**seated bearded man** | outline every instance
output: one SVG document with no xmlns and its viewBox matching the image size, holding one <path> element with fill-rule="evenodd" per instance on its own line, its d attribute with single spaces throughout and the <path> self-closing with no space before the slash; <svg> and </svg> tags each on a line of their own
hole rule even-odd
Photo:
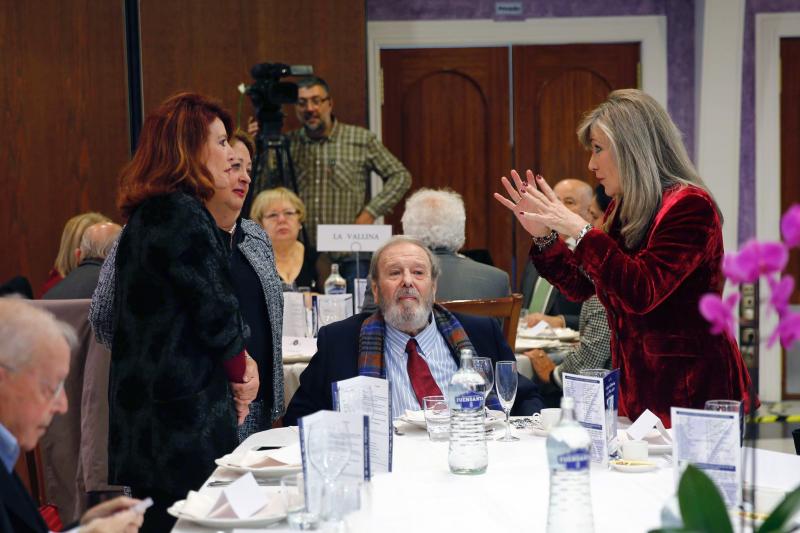
<svg viewBox="0 0 800 533">
<path fill-rule="evenodd" d="M 495 319 L 452 313 L 434 303 L 439 269 L 437 260 L 426 246 L 417 239 L 405 236 L 395 236 L 373 254 L 370 267 L 371 290 L 380 309 L 374 313 L 362 313 L 321 328 L 317 340 L 317 352 L 300 378 L 300 386 L 290 403 L 284 419 L 284 425 L 296 425 L 299 418 L 324 409 L 332 409 L 331 383 L 361 375 L 384 378 L 391 382 L 393 418 L 402 415 L 406 409 L 420 410 L 423 396 L 442 394 L 459 366 L 459 349 L 470 348 L 476 355 L 489 357 L 494 361 L 515 361 L 514 357 Z M 540 410 L 542 401 L 536 386 L 525 377 L 519 376 L 518 392 L 511 413 L 515 415 L 529 415 Z"/>
</svg>

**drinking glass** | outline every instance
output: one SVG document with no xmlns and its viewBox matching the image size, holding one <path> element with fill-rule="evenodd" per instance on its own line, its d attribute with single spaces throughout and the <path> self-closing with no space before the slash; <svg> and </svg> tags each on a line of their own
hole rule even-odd
<svg viewBox="0 0 800 533">
<path fill-rule="evenodd" d="M 735 400 L 721 399 L 707 400 L 704 407 L 705 410 L 725 412 L 734 412 L 739 414 L 740 438 L 740 445 L 743 443 L 745 430 L 744 423 L 744 415 L 742 402 Z"/>
<path fill-rule="evenodd" d="M 321 517 L 326 521 L 330 520 L 337 521 L 341 517 L 335 516 L 335 507 L 332 500 L 334 493 L 334 481 L 346 467 L 350 457 L 350 446 L 347 429 L 338 429 L 325 426 L 313 427 L 309 430 L 308 444 L 308 454 L 311 464 L 323 479 Z"/>
<path fill-rule="evenodd" d="M 449 406 L 445 397 L 441 395 L 435 396 L 427 396 L 423 398 L 423 407 L 428 434 L 431 441 L 448 441 L 450 428 L 450 415 Z"/>
<path fill-rule="evenodd" d="M 497 395 L 506 416 L 506 435 L 496 440 L 506 442 L 515 441 L 520 440 L 511 434 L 511 428 L 509 420 L 510 412 L 516 396 L 518 383 L 517 365 L 516 361 L 498 361 L 496 364 L 496 380 L 495 384 Z"/>
<path fill-rule="evenodd" d="M 486 384 L 484 395 L 485 403 L 486 405 L 486 400 L 491 392 L 494 384 L 494 379 L 493 364 L 491 359 L 487 357 L 473 357 L 473 367 L 483 378 Z"/>
<path fill-rule="evenodd" d="M 304 478 L 302 473 L 295 473 L 282 476 L 280 480 L 281 493 L 286 507 L 287 521 L 290 529 L 301 530 L 313 530 L 317 528 L 318 523 L 318 519 L 317 515 L 309 510 L 306 504 L 304 488 Z"/>
</svg>

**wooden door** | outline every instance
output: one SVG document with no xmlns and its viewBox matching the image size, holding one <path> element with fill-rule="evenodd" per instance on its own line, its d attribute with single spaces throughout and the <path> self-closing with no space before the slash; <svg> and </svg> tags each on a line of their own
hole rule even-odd
<svg viewBox="0 0 800 533">
<path fill-rule="evenodd" d="M 781 205 L 781 213 L 785 212 L 791 205 L 800 202 L 800 128 L 800 38 L 782 38 L 781 43 Z M 782 399 L 800 399 L 800 360 L 797 356 L 799 350 L 795 344 L 794 350 L 790 350 L 788 358 L 786 350 L 782 351 L 783 368 Z M 790 251 L 790 259 L 785 273 L 792 275 L 796 281 L 795 288 L 790 301 L 795 306 L 800 304 L 800 250 L 795 248 Z"/>
<path fill-rule="evenodd" d="M 484 248 L 489 250 L 497 267 L 509 271 L 512 221 L 511 215 L 490 196 L 493 191 L 498 190 L 498 177 L 510 168 L 508 48 L 487 48 L 385 50 L 380 53 L 384 79 L 383 142 L 405 164 L 412 174 L 411 192 L 422 187 L 440 188 L 448 187 L 463 195 L 467 215 L 465 248 Z M 395 233 L 402 231 L 399 223 L 404 207 L 404 198 L 386 220 L 395 226 Z"/>
<path fill-rule="evenodd" d="M 606 44 L 532 45 L 513 46 L 515 169 L 531 169 L 543 175 L 551 186 L 562 179 L 573 178 L 585 180 L 594 186 L 596 181 L 587 168 L 589 155 L 579 143 L 575 133 L 582 116 L 604 100 L 611 91 L 622 88 L 637 87 L 637 70 L 640 52 L 639 43 Z M 522 273 L 530 245 L 530 237 L 523 231 L 517 231 L 517 272 Z"/>
</svg>

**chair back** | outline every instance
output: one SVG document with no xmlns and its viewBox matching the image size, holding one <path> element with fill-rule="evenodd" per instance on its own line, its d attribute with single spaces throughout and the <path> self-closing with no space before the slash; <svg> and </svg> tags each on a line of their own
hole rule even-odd
<svg viewBox="0 0 800 533">
<path fill-rule="evenodd" d="M 510 296 L 492 299 L 460 300 L 442 301 L 438 303 L 452 312 L 482 316 L 499 318 L 503 319 L 502 326 L 503 332 L 507 342 L 512 351 L 514 350 L 522 301 L 522 294 L 515 293 Z"/>
</svg>

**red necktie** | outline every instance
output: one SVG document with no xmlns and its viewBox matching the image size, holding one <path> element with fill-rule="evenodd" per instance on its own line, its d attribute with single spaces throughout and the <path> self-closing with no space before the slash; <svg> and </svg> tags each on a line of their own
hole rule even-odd
<svg viewBox="0 0 800 533">
<path fill-rule="evenodd" d="M 417 348 L 417 343 L 414 338 L 410 338 L 406 346 L 406 352 L 408 355 L 407 370 L 411 384 L 419 403 L 420 407 L 424 409 L 423 397 L 427 396 L 442 395 L 441 391 L 434 379 L 426 362 L 420 355 Z"/>
</svg>

